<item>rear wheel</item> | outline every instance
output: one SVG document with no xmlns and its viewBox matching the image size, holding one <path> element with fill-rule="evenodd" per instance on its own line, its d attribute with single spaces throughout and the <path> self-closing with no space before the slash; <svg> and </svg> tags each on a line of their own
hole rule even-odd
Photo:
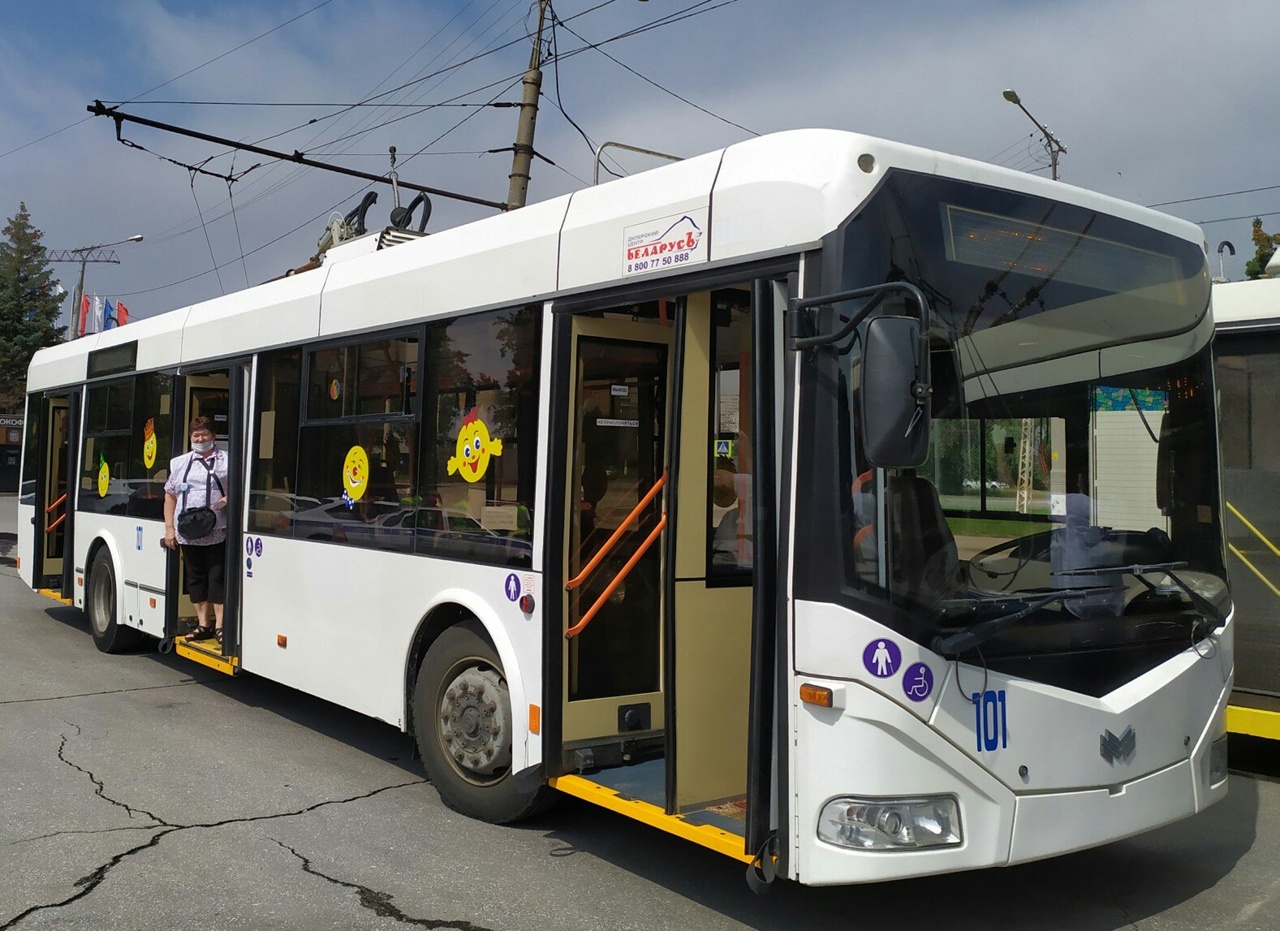
<svg viewBox="0 0 1280 931">
<path fill-rule="evenodd" d="M 107 653 L 119 653 L 134 647 L 141 641 L 142 635 L 140 631 L 119 624 L 117 618 L 118 599 L 115 569 L 109 551 L 104 547 L 100 547 L 90 567 L 86 607 L 93 638 L 98 650 Z"/>
<path fill-rule="evenodd" d="M 511 771 L 513 723 L 508 685 L 495 650 L 480 633 L 479 624 L 469 622 L 446 629 L 429 649 L 419 670 L 413 701 L 415 739 L 429 776 L 447 806 L 468 816 L 497 824 L 523 819 L 547 807 L 553 798 L 550 788 L 540 784 L 521 788 Z"/>
</svg>

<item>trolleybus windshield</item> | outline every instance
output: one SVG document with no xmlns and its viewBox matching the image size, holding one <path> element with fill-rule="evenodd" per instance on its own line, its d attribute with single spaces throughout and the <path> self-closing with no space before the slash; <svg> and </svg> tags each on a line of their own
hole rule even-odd
<svg viewBox="0 0 1280 931">
<path fill-rule="evenodd" d="M 813 445 L 807 454 L 834 467 L 812 473 L 835 486 L 838 520 L 827 522 L 843 565 L 833 565 L 822 534 L 805 535 L 815 572 L 844 580 L 836 597 L 937 651 L 1083 692 L 1101 695 L 1198 641 L 1219 624 L 1226 607 L 1209 341 L 1208 282 L 1203 254 L 1194 244 L 1093 210 L 953 181 L 904 173 L 891 176 L 844 231 L 837 285 L 845 290 L 897 279 L 917 285 L 928 298 L 933 397 L 929 456 L 918 469 L 873 469 L 862 448 L 858 421 L 859 331 L 824 363 L 806 367 L 807 397 L 815 398 L 825 377 L 838 385 L 825 430 L 816 422 L 801 434 Z M 833 310 L 835 327 L 859 310 L 853 303 Z M 800 496 L 818 508 L 824 496 Z"/>
</svg>

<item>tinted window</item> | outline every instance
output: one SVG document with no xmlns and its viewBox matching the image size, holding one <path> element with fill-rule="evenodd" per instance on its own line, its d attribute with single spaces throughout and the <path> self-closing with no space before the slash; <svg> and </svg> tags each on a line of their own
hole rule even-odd
<svg viewBox="0 0 1280 931">
<path fill-rule="evenodd" d="M 78 510 L 125 515 L 132 488 L 130 481 L 133 380 L 123 382 L 89 388 L 87 396 L 85 434 L 81 472 L 81 485 L 77 503 Z"/>
<path fill-rule="evenodd" d="M 39 395 L 29 395 L 28 399 L 25 426 L 20 493 L 20 504 L 34 504 L 36 488 L 36 475 L 38 456 L 38 435 L 39 417 L 42 405 Z"/>
<path fill-rule="evenodd" d="M 350 416 L 411 413 L 416 390 L 418 355 L 417 336 L 372 341 L 353 346 L 333 347 L 314 351 L 310 356 L 307 418 L 311 420 Z"/>
<path fill-rule="evenodd" d="M 386 519 L 417 503 L 416 472 L 417 425 L 404 420 L 396 422 L 305 425 L 301 431 L 298 493 L 324 501 L 322 506 L 298 512 L 292 517 L 296 537 L 412 553 L 412 532 Z"/>
<path fill-rule="evenodd" d="M 418 515 L 416 525 L 438 520 L 441 531 L 424 529 L 417 533 L 415 549 L 417 553 L 525 566 L 531 565 L 538 397 L 537 366 L 540 349 L 540 308 L 532 307 L 471 316 L 428 327 L 423 395 L 424 448 L 421 483 L 423 503 L 444 513 Z"/>
<path fill-rule="evenodd" d="M 751 392 L 754 369 L 751 345 L 750 292 L 725 289 L 712 295 L 712 314 L 711 437 L 707 447 L 711 457 L 711 481 L 708 536 L 709 546 L 707 577 L 740 579 L 749 583 L 753 557 L 751 494 L 753 465 L 752 452 Z"/>
<path fill-rule="evenodd" d="M 296 501 L 301 358 L 299 349 L 261 355 L 258 362 L 254 420 L 255 432 L 251 452 L 250 507 L 248 525 L 249 532 L 293 536 L 292 514 L 316 506 L 318 501 L 302 502 Z"/>
<path fill-rule="evenodd" d="M 137 377 L 134 388 L 132 425 L 129 449 L 129 465 L 130 491 L 126 511 L 129 516 L 146 519 L 163 520 L 164 482 L 167 478 L 172 446 L 173 375 L 163 373 L 149 373 Z"/>
</svg>

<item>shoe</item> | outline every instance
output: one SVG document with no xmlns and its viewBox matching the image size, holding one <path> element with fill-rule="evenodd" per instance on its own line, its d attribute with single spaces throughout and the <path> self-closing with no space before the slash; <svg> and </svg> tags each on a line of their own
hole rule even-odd
<svg viewBox="0 0 1280 931">
<path fill-rule="evenodd" d="M 186 635 L 184 639 L 189 642 L 201 641 L 210 639 L 216 635 L 212 627 L 206 626 L 196 626 L 191 632 Z"/>
</svg>

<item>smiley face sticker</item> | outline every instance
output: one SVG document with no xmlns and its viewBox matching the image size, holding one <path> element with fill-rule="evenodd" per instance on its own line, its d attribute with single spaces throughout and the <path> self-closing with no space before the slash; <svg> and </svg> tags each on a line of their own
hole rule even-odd
<svg viewBox="0 0 1280 931">
<path fill-rule="evenodd" d="M 492 457 L 502 455 L 502 440 L 490 437 L 488 427 L 478 416 L 478 408 L 473 408 L 464 419 L 458 433 L 456 447 L 456 455 L 448 460 L 447 467 L 449 476 L 459 472 L 463 479 L 469 483 L 475 483 L 484 477 Z"/>
<path fill-rule="evenodd" d="M 110 479 L 110 474 L 109 467 L 104 456 L 100 455 L 100 463 L 97 476 L 97 488 L 99 497 L 106 497 L 108 491 Z"/>
<path fill-rule="evenodd" d="M 157 454 L 158 444 L 155 432 L 154 418 L 149 418 L 144 425 L 143 459 L 144 465 L 148 470 L 154 466 Z"/>
<path fill-rule="evenodd" d="M 354 446 L 349 449 L 344 461 L 342 476 L 344 491 L 344 500 L 354 503 L 359 500 L 364 494 L 368 484 L 369 474 L 369 460 L 366 451 L 360 446 Z"/>
</svg>

